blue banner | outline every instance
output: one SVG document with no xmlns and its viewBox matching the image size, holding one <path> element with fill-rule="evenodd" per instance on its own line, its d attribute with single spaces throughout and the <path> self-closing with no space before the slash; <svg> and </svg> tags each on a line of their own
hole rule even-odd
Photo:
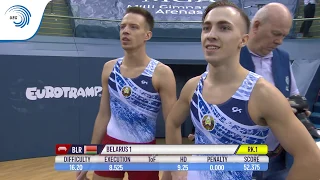
<svg viewBox="0 0 320 180">
<path fill-rule="evenodd" d="M 93 170 L 100 171 L 266 171 L 268 168 L 268 163 L 81 163 L 83 164 L 77 163 L 55 163 L 55 170 L 60 171 L 95 171 Z"/>
<path fill-rule="evenodd" d="M 133 1 L 128 1 L 125 3 L 123 3 L 123 8 L 124 10 L 128 7 L 136 6 L 145 8 L 146 9 L 153 14 L 156 21 L 201 21 L 203 13 L 209 4 L 216 1 L 212 0 L 135 0 Z M 240 7 L 239 1 L 237 0 L 230 1 L 234 3 Z"/>
<path fill-rule="evenodd" d="M 108 19 L 122 19 L 123 16 L 127 8 L 130 7 L 135 6 L 144 8 L 154 15 L 155 21 L 200 21 L 203 13 L 207 6 L 216 0 L 112 0 L 104 1 L 96 0 L 88 1 L 70 0 L 70 3 L 76 12 L 75 13 L 82 17 L 107 18 Z M 240 0 L 230 0 L 234 3 L 240 7 Z"/>
<path fill-rule="evenodd" d="M 112 20 L 121 20 L 127 8 L 135 6 L 144 8 L 150 12 L 153 15 L 156 22 L 162 22 L 155 24 L 155 31 L 154 35 L 158 37 L 180 37 L 180 35 L 184 38 L 200 38 L 200 32 L 194 30 L 200 30 L 202 26 L 198 23 L 192 23 L 189 21 L 193 21 L 201 22 L 203 14 L 208 5 L 209 5 L 216 0 L 109 0 L 105 1 L 99 0 L 84 1 L 74 0 L 68 0 L 70 5 L 73 16 L 88 18 L 100 18 Z M 75 27 L 76 36 L 80 37 L 97 38 L 118 38 L 118 23 L 103 21 L 105 22 L 76 19 L 74 23 Z M 240 8 L 244 10 L 247 15 L 252 18 L 258 9 L 264 5 L 274 1 L 268 0 L 229 0 Z M 298 0 L 289 0 L 281 2 L 288 7 L 292 14 L 294 15 Z M 173 22 L 175 23 L 168 23 L 168 21 Z"/>
</svg>

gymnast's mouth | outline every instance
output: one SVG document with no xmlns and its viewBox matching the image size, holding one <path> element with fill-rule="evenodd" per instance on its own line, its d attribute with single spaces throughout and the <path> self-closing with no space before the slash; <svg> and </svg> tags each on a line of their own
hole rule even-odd
<svg viewBox="0 0 320 180">
<path fill-rule="evenodd" d="M 220 47 L 216 45 L 209 44 L 205 46 L 206 50 L 212 51 L 216 51 L 216 50 L 220 49 Z"/>
<path fill-rule="evenodd" d="M 125 42 L 131 41 L 130 40 L 130 39 L 126 37 L 123 37 L 121 40 Z"/>
</svg>

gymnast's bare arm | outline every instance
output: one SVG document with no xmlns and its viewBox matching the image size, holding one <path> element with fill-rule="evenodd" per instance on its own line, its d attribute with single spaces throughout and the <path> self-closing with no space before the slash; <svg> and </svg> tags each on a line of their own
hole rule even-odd
<svg viewBox="0 0 320 180">
<path fill-rule="evenodd" d="M 161 99 L 163 116 L 164 121 L 166 122 L 167 117 L 170 111 L 172 110 L 173 106 L 177 100 L 176 89 L 176 82 L 173 71 L 172 71 L 170 67 L 161 63 L 159 63 L 159 64 L 156 68 L 154 73 L 153 80 L 154 87 L 156 88 L 160 95 Z M 162 176 L 162 180 L 171 180 L 171 176 L 170 172 L 165 171 Z"/>
<path fill-rule="evenodd" d="M 177 100 L 176 89 L 176 82 L 173 71 L 172 71 L 170 67 L 164 64 L 160 63 L 159 63 L 155 70 L 153 80 L 154 87 L 156 88 L 161 98 L 163 117 L 164 121 L 166 121 L 166 119 L 173 106 Z"/>
<path fill-rule="evenodd" d="M 259 79 L 253 90 L 249 103 L 249 113 L 263 120 L 271 129 L 285 150 L 294 157 L 294 162 L 287 178 L 289 180 L 302 180 L 300 179 L 316 180 L 320 180 L 320 173 L 319 169 L 320 165 L 320 151 L 313 139 L 301 122 L 297 119 L 292 110 L 288 101 L 277 88 L 263 79 Z M 252 113 L 251 109 L 256 106 L 256 113 Z"/>
<path fill-rule="evenodd" d="M 110 103 L 108 87 L 108 80 L 111 72 L 116 62 L 116 60 L 112 60 L 104 64 L 102 75 L 102 87 L 103 89 L 100 104 L 99 111 L 95 121 L 91 144 L 100 144 L 106 132 L 106 128 L 109 122 L 111 114 L 110 111 Z"/>
<path fill-rule="evenodd" d="M 190 112 L 190 103 L 193 93 L 195 90 L 200 78 L 200 76 L 199 76 L 189 80 L 185 85 L 182 90 L 179 98 L 173 107 L 168 116 L 166 122 L 166 144 L 182 144 L 181 126 L 188 116 Z M 186 174 L 185 172 L 172 172 L 172 179 L 177 179 L 182 178 L 187 175 Z M 171 179 L 171 177 L 166 175 L 170 172 L 165 172 L 166 176 L 161 179 L 163 180 L 167 180 Z"/>
<path fill-rule="evenodd" d="M 107 125 L 108 125 L 111 116 L 110 109 L 110 103 L 108 87 L 108 80 L 111 72 L 116 62 L 116 60 L 112 60 L 104 64 L 102 75 L 101 80 L 102 78 L 102 87 L 103 89 L 101 98 L 100 103 L 99 111 L 95 121 L 91 144 L 100 144 L 106 132 Z M 77 180 L 90 180 L 86 177 L 87 171 L 80 171 L 76 173 Z"/>
</svg>

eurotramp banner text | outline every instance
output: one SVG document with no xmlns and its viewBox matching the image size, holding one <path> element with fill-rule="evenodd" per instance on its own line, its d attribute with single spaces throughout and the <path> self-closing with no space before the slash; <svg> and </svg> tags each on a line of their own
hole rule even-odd
<svg viewBox="0 0 320 180">
<path fill-rule="evenodd" d="M 0 30 L 0 41 L 6 42 L 7 41 L 24 41 L 32 38 L 37 32 L 40 27 L 44 12 L 45 9 L 50 0 L 34 0 L 30 1 L 22 0 L 6 0 L 0 2 L 0 20 L 2 28 Z"/>
<path fill-rule="evenodd" d="M 55 169 L 58 171 L 266 171 L 268 168 L 269 159 L 267 155 L 268 151 L 267 145 L 85 145 L 59 144 L 56 147 Z"/>
</svg>

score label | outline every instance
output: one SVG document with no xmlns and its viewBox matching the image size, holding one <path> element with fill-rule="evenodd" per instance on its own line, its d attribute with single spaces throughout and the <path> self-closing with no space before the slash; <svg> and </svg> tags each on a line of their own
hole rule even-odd
<svg viewBox="0 0 320 180">
<path fill-rule="evenodd" d="M 251 145 L 243 144 L 245 145 L 240 145 L 240 146 L 236 152 L 237 155 L 253 155 L 251 154 L 260 155 L 266 155 L 268 153 L 268 149 L 267 145 Z"/>
</svg>

